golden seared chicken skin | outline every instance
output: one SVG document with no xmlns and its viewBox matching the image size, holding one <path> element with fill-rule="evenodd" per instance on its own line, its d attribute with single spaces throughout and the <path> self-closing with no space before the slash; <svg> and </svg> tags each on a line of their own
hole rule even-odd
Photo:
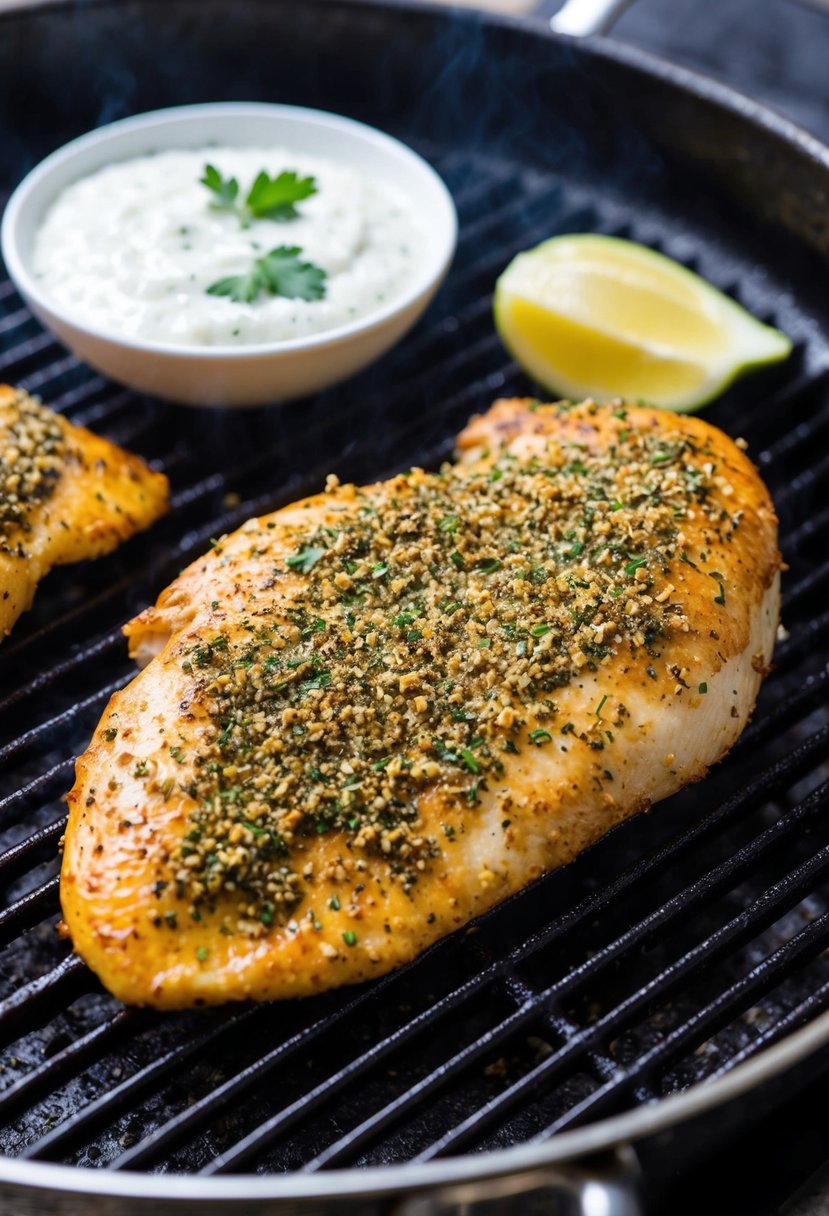
<svg viewBox="0 0 829 1216">
<path fill-rule="evenodd" d="M 132 652 L 146 667 L 109 704 L 87 752 L 78 761 L 61 877 L 62 910 L 75 948 L 114 994 L 127 1002 L 169 1008 L 232 1000 L 294 997 L 378 976 L 573 856 L 616 824 L 699 777 L 734 744 L 748 718 L 772 650 L 778 620 L 780 563 L 774 509 L 759 475 L 738 445 L 697 418 L 633 406 L 547 405 L 508 399 L 472 421 L 459 438 L 457 462 L 433 473 L 416 469 L 365 489 L 328 480 L 326 492 L 249 522 L 192 565 L 126 629 Z"/>
<path fill-rule="evenodd" d="M 0 640 L 9 634 L 19 615 L 30 607 L 38 583 L 53 566 L 81 561 L 108 553 L 136 532 L 147 527 L 166 510 L 168 490 L 167 477 L 149 469 L 141 459 L 68 420 L 19 389 L 0 384 Z"/>
</svg>

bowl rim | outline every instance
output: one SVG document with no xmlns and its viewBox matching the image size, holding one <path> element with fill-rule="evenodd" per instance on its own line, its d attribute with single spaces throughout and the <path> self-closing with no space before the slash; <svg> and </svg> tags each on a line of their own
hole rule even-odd
<svg viewBox="0 0 829 1216">
<path fill-rule="evenodd" d="M 61 145 L 37 163 L 16 186 L 9 199 L 0 222 L 0 250 L 10 278 L 27 303 L 53 328 L 52 318 L 67 329 L 80 331 L 100 342 L 118 345 L 135 352 L 162 357 L 237 360 L 303 352 L 334 345 L 379 327 L 412 306 L 444 276 L 454 256 L 458 237 L 458 219 L 455 204 L 447 185 L 432 165 L 409 145 L 377 127 L 341 114 L 310 107 L 280 103 L 233 101 L 190 104 L 140 112 L 90 130 Z M 57 170 L 70 163 L 88 148 L 117 146 L 123 136 L 135 131 L 159 129 L 182 119 L 194 122 L 222 115 L 304 119 L 330 129 L 348 131 L 413 166 L 433 188 L 445 214 L 442 225 L 428 230 L 429 244 L 434 246 L 434 257 L 418 263 L 415 278 L 405 292 L 385 306 L 356 319 L 315 334 L 269 342 L 203 345 L 145 339 L 87 322 L 52 299 L 32 273 L 20 248 L 19 226 L 31 196 Z M 120 158 L 116 155 L 75 177 L 76 182 L 114 163 L 143 155 L 135 153 Z M 64 186 L 54 192 L 46 207 L 52 205 Z"/>
</svg>

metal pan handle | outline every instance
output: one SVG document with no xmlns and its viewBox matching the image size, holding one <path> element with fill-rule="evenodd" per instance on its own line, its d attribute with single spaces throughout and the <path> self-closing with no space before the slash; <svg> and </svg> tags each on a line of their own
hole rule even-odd
<svg viewBox="0 0 829 1216">
<path fill-rule="evenodd" d="M 495 1178 L 476 1180 L 408 1197 L 392 1209 L 392 1216 L 642 1216 L 638 1164 L 632 1148 L 622 1148 L 581 1162 L 566 1163 Z"/>
<path fill-rule="evenodd" d="M 633 0 L 565 0 L 564 4 L 550 20 L 550 25 L 554 32 L 574 37 L 584 37 L 607 32 Z"/>
</svg>

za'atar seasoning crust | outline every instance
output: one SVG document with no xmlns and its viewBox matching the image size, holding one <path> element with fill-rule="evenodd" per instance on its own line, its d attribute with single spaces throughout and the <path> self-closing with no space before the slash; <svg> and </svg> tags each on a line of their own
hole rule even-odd
<svg viewBox="0 0 829 1216">
<path fill-rule="evenodd" d="M 408 891 L 446 849 L 457 847 L 458 831 L 425 834 L 417 806 L 421 790 L 440 781 L 473 821 L 482 791 L 503 775 L 505 754 L 544 746 L 575 728 L 559 710 L 558 695 L 584 668 L 598 673 L 610 656 L 623 653 L 652 679 L 666 639 L 689 626 L 669 577 L 674 562 L 693 562 L 683 548 L 683 525 L 689 511 L 704 519 L 715 538 L 728 540 L 739 526 L 741 510 L 726 510 L 709 496 L 718 474 L 715 453 L 688 436 L 672 439 L 629 425 L 624 407 L 613 410 L 614 442 L 597 451 L 573 440 L 525 461 L 507 449 L 474 469 L 448 464 L 436 473 L 416 469 L 398 476 L 384 500 L 330 478 L 328 488 L 349 502 L 338 525 L 294 530 L 293 548 L 272 571 L 273 582 L 293 572 L 303 583 L 284 610 L 254 602 L 234 639 L 220 629 L 182 652 L 181 665 L 209 706 L 213 729 L 184 786 L 196 805 L 175 862 L 175 890 L 188 914 L 197 917 L 222 889 L 239 890 L 248 901 L 232 930 L 257 935 L 290 916 L 306 887 L 303 873 L 309 840 L 335 832 L 358 867 L 368 864 Z M 607 694 L 597 700 L 589 747 L 603 758 L 596 785 L 613 784 L 613 745 L 628 713 L 622 701 L 606 713 Z M 723 574 L 711 568 L 711 601 L 721 603 Z M 676 695 L 689 687 L 690 671 L 676 667 Z M 539 724 L 517 741 L 528 719 Z M 693 563 L 708 567 L 705 551 Z"/>
<path fill-rule="evenodd" d="M 0 640 L 8 634 L 21 613 L 30 607 L 38 582 L 53 566 L 98 557 L 149 524 L 166 510 L 167 482 L 165 475 L 151 471 L 142 460 L 57 413 L 23 390 L 0 384 Z"/>
<path fill-rule="evenodd" d="M 34 508 L 53 493 L 65 451 L 64 435 L 55 413 L 21 390 L 12 390 L 13 396 L 6 409 L 0 453 L 0 546 L 6 552 L 25 558 L 25 536 L 31 529 L 30 517 Z"/>
<path fill-rule="evenodd" d="M 554 405 L 511 400 L 472 420 L 458 439 L 458 462 L 430 472 L 415 469 L 362 489 L 329 476 L 326 491 L 247 522 L 195 561 L 125 629 L 143 671 L 111 700 L 87 752 L 78 759 L 61 878 L 61 905 L 74 946 L 120 999 L 160 1007 L 303 995 L 382 974 L 580 852 L 610 828 L 699 777 L 738 739 L 769 663 L 778 619 L 780 559 L 773 506 L 759 476 L 736 442 L 700 420 L 641 406 Z"/>
</svg>

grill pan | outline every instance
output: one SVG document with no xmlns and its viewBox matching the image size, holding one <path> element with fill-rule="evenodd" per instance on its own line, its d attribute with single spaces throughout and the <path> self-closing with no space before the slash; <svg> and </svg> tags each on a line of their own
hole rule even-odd
<svg viewBox="0 0 829 1216">
<path fill-rule="evenodd" d="M 77 133 L 132 112 L 189 102 L 242 98 L 315 105 L 374 123 L 407 140 L 434 163 L 454 192 L 462 223 L 458 258 L 443 293 L 408 341 L 357 380 L 305 402 L 245 414 L 181 411 L 119 389 L 70 358 L 31 318 L 7 282 L 0 284 L 0 372 L 82 422 L 139 451 L 171 475 L 174 509 L 157 527 L 92 566 L 53 572 L 0 654 L 0 1137 L 0 1210 L 19 1216 L 140 1216 L 151 1213 L 395 1212 L 400 1216 L 499 1211 L 629 1214 L 638 1210 L 634 1141 L 651 1183 L 768 1107 L 828 1062 L 820 1049 L 829 1039 L 829 748 L 826 524 L 829 520 L 829 151 L 795 127 L 719 85 L 602 38 L 576 43 L 530 23 L 372 0 L 245 0 L 104 0 L 15 11 L 0 17 L 0 188 L 4 197 L 34 161 Z M 795 340 L 791 361 L 733 388 L 706 416 L 748 442 L 778 504 L 786 573 L 783 639 L 753 721 L 732 754 L 706 780 L 615 831 L 581 857 L 388 978 L 302 1002 L 165 1015 L 120 1008 L 57 937 L 57 848 L 74 755 L 84 747 L 108 696 L 132 675 L 118 628 L 219 534 L 320 486 L 328 470 L 357 481 L 444 459 L 462 422 L 498 395 L 535 392 L 493 336 L 489 297 L 495 277 L 515 252 L 553 233 L 587 230 L 634 237 L 688 264 Z"/>
</svg>

